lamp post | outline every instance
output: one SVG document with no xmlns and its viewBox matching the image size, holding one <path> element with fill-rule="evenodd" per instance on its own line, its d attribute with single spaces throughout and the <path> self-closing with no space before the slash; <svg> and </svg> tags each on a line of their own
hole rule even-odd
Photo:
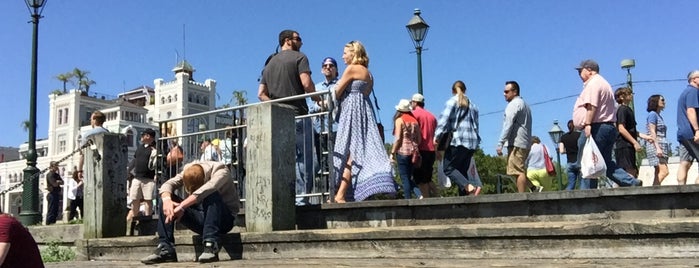
<svg viewBox="0 0 699 268">
<path fill-rule="evenodd" d="M 627 72 L 627 86 L 631 91 L 633 94 L 632 76 L 629 70 L 635 67 L 635 60 L 633 59 L 625 59 L 621 61 L 621 68 L 626 70 Z M 629 107 L 633 110 L 634 110 L 634 100 L 632 99 L 633 100 L 629 103 Z"/>
<path fill-rule="evenodd" d="M 31 77 L 29 123 L 28 137 L 27 166 L 23 171 L 23 175 L 22 210 L 19 215 L 19 219 L 24 226 L 41 223 L 41 216 L 39 212 L 39 200 L 38 177 L 35 177 L 39 171 L 36 167 L 37 154 L 36 149 L 36 119 L 37 71 L 38 31 L 39 22 L 46 0 L 24 0 L 30 12 L 32 18 L 31 23 L 33 23 Z"/>
<path fill-rule="evenodd" d="M 555 150 L 557 155 L 557 166 L 558 168 L 557 177 L 559 188 L 559 190 L 563 190 L 563 189 L 560 160 L 560 154 L 559 145 L 561 137 L 564 133 L 564 132 L 560 127 L 558 124 L 558 120 L 554 120 L 553 122 L 553 126 L 549 132 L 549 134 L 555 146 Z"/>
<path fill-rule="evenodd" d="M 421 13 L 420 9 L 414 9 L 414 15 L 409 21 L 406 27 L 414 44 L 416 50 L 417 58 L 417 65 L 418 87 L 418 93 L 423 95 L 422 84 L 422 65 L 421 60 L 422 46 L 428 30 L 430 26 L 424 21 L 420 15 Z"/>
</svg>

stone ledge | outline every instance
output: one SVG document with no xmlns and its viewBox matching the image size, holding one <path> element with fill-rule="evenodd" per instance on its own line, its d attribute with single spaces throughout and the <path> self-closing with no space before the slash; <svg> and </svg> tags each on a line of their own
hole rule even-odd
<svg viewBox="0 0 699 268">
<path fill-rule="evenodd" d="M 396 227 L 386 228 L 355 228 L 335 230 L 314 230 L 282 231 L 270 233 L 230 233 L 223 238 L 221 259 L 325 258 L 342 257 L 347 258 L 401 258 L 407 256 L 422 258 L 434 258 L 439 255 L 454 258 L 586 258 L 594 257 L 619 258 L 669 257 L 699 257 L 699 243 L 696 239 L 699 234 L 699 218 L 678 218 L 676 219 L 624 221 L 610 220 L 567 222 L 536 222 Z M 86 259 L 107 260 L 138 260 L 155 247 L 158 240 L 154 237 L 126 237 L 102 239 L 79 240 L 75 242 L 81 256 Z M 183 260 L 192 259 L 201 251 L 199 236 L 176 235 L 178 256 Z"/>
</svg>

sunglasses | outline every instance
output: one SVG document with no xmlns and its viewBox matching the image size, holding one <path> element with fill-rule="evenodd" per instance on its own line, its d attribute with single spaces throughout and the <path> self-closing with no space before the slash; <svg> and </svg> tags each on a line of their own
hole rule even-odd
<svg viewBox="0 0 699 268">
<path fill-rule="evenodd" d="M 321 67 L 327 68 L 331 68 L 336 67 L 332 64 L 325 64 Z"/>
<path fill-rule="evenodd" d="M 289 39 L 294 40 L 301 42 L 302 42 L 302 38 L 297 36 L 298 37 L 293 37 Z"/>
</svg>

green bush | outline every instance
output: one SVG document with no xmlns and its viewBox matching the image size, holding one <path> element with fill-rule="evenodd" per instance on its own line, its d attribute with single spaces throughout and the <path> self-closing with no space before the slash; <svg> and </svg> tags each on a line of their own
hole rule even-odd
<svg viewBox="0 0 699 268">
<path fill-rule="evenodd" d="M 41 256 L 44 263 L 57 262 L 72 261 L 75 257 L 75 253 L 69 247 L 60 246 L 61 242 L 57 240 L 53 240 L 48 242 L 47 246 L 41 252 Z"/>
</svg>

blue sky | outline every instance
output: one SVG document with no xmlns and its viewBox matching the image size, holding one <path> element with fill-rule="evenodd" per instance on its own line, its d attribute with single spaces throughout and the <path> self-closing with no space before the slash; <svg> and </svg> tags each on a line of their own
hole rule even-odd
<svg viewBox="0 0 699 268">
<path fill-rule="evenodd" d="M 613 85 L 626 82 L 626 72 L 619 67 L 621 59 L 634 58 L 637 66 L 632 71 L 635 84 L 638 129 L 644 131 L 646 99 L 653 94 L 663 94 L 669 101 L 664 116 L 669 128 L 668 136 L 674 143 L 676 132 L 676 98 L 687 83 L 683 79 L 690 70 L 699 68 L 695 16 L 699 1 L 682 0 L 664 1 L 508 1 L 494 0 L 450 1 L 443 0 L 419 1 L 229 1 L 223 0 L 193 1 L 175 0 L 127 1 L 48 0 L 39 29 L 38 118 L 37 138 L 47 138 L 48 93 L 63 86 L 54 76 L 77 67 L 91 72 L 90 78 L 97 82 L 90 91 L 113 95 L 144 85 L 152 86 L 155 78 L 173 79 L 172 69 L 176 63 L 176 50 L 196 68 L 195 79 L 200 82 L 210 77 L 218 81 L 219 105 L 229 101 L 232 90 L 247 90 L 249 102 L 256 102 L 257 79 L 265 59 L 275 48 L 279 31 L 288 28 L 297 30 L 305 41 L 301 51 L 309 56 L 315 83 L 323 79 L 320 69 L 322 57 L 333 56 L 341 63 L 342 45 L 351 40 L 362 40 L 368 51 L 383 123 L 390 130 L 395 106 L 401 98 L 408 98 L 417 91 L 416 62 L 413 45 L 404 26 L 412 16 L 414 8 L 420 8 L 424 19 L 431 26 L 424 45 L 423 60 L 423 86 L 427 109 L 438 115 L 442 110 L 455 80 L 463 80 L 468 86 L 467 94 L 480 109 L 482 148 L 489 154 L 494 154 L 496 141 L 501 129 L 502 111 L 506 105 L 502 93 L 505 80 L 516 80 L 521 84 L 523 99 L 532 105 L 534 133 L 551 147 L 548 131 L 556 119 L 564 123 L 571 117 L 573 102 L 581 89 L 581 82 L 574 68 L 582 59 L 592 58 L 599 62 L 602 74 Z M 17 146 L 26 140 L 27 135 L 19 125 L 28 118 L 32 29 L 28 10 L 22 0 L 7 0 L 0 9 L 0 71 L 3 75 L 3 96 L 0 100 L 1 124 L 5 130 L 0 139 L 0 146 Z M 186 25 L 186 52 L 183 43 L 182 25 Z M 678 80 L 673 82 L 643 82 L 641 81 Z"/>
</svg>

